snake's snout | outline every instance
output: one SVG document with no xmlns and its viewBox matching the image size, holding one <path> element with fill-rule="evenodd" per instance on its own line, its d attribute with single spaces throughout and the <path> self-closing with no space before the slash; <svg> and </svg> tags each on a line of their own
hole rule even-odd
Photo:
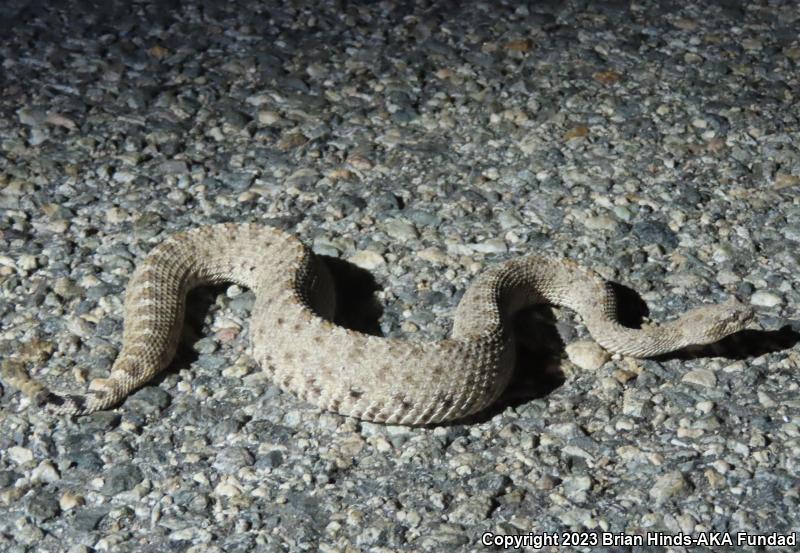
<svg viewBox="0 0 800 553">
<path fill-rule="evenodd" d="M 693 309 L 677 320 L 677 326 L 684 337 L 687 345 L 702 345 L 714 343 L 729 335 L 740 331 L 746 328 L 754 317 L 754 309 L 749 305 L 741 302 L 734 297 L 722 303 L 706 305 Z"/>
<path fill-rule="evenodd" d="M 725 312 L 720 315 L 720 321 L 724 329 L 725 335 L 742 330 L 748 327 L 755 317 L 755 311 L 752 306 L 741 302 L 735 298 L 733 298 L 724 304 L 722 304 Z"/>
</svg>

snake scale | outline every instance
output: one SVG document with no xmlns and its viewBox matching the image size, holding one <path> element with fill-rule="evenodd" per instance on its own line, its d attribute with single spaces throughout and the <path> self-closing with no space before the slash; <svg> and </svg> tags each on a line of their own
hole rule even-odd
<svg viewBox="0 0 800 553">
<path fill-rule="evenodd" d="M 325 264 L 296 237 L 278 229 L 252 224 L 219 224 L 197 228 L 171 236 L 153 249 L 136 269 L 125 295 L 123 345 L 108 378 L 92 380 L 86 394 L 60 394 L 50 391 L 15 364 L 5 364 L 4 379 L 56 413 L 78 415 L 114 407 L 168 366 L 176 351 L 183 323 L 186 293 L 200 284 L 231 282 L 253 289 L 256 297 L 250 330 L 253 355 L 278 387 L 326 410 L 375 422 L 411 425 L 439 423 L 478 412 L 496 400 L 509 381 L 515 360 L 515 344 L 510 322 L 516 312 L 533 304 L 548 303 L 577 311 L 594 339 L 608 351 L 636 357 L 657 356 L 692 345 L 709 344 L 746 327 L 754 312 L 734 299 L 719 304 L 700 306 L 669 322 L 632 329 L 617 323 L 615 299 L 608 283 L 592 271 L 567 260 L 535 256 L 521 257 L 488 267 L 466 291 L 457 308 L 451 337 L 440 341 L 418 342 L 367 335 L 331 323 L 336 306 L 332 279 Z"/>
</svg>

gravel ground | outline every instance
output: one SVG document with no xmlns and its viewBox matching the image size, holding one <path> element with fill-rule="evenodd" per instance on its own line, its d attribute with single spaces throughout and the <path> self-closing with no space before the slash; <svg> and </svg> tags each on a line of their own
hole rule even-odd
<svg viewBox="0 0 800 553">
<path fill-rule="evenodd" d="M 325 255 L 351 261 L 375 277 L 383 334 L 425 339 L 446 336 L 453 307 L 476 273 L 492 262 L 531 252 L 569 256 L 623 285 L 623 297 L 646 300 L 654 321 L 734 294 L 756 306 L 759 327 L 715 347 L 657 360 L 598 359 L 573 315 L 559 310 L 535 312 L 526 325 L 547 348 L 527 347 L 512 394 L 476 420 L 434 428 L 382 427 L 319 411 L 272 387 L 246 354 L 251 293 L 234 288 L 205 291 L 192 299 L 185 350 L 167 373 L 114 410 L 72 420 L 50 418 L 9 387 L 0 387 L 0 551 L 163 551 L 482 551 L 481 536 L 575 531 L 687 537 L 784 534 L 800 531 L 800 411 L 798 365 L 800 134 L 800 4 L 787 1 L 654 2 L 403 2 L 90 2 L 71 2 L 5 1 L 0 9 L 0 150 L 0 356 L 68 389 L 105 373 L 119 348 L 122 324 L 121 296 L 136 260 L 172 231 L 217 221 L 259 221 L 290 229 Z M 695 551 L 699 544 L 664 548 L 628 546 L 574 547 L 586 551 Z"/>
</svg>

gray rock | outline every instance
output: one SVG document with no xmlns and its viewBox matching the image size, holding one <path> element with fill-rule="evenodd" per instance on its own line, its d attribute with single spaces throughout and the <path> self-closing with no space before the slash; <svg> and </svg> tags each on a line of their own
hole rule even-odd
<svg viewBox="0 0 800 553">
<path fill-rule="evenodd" d="M 214 339 L 210 338 L 202 338 L 194 343 L 192 347 L 195 351 L 201 354 L 210 354 L 215 352 L 219 348 L 218 343 Z"/>
<path fill-rule="evenodd" d="M 764 290 L 758 290 L 751 296 L 751 302 L 753 305 L 765 307 L 774 307 L 784 303 L 780 295 Z"/>
<path fill-rule="evenodd" d="M 122 464 L 112 467 L 104 476 L 104 484 L 101 492 L 107 495 L 114 495 L 121 492 L 129 490 L 141 482 L 144 478 L 141 470 L 136 466 L 132 464 Z"/>
<path fill-rule="evenodd" d="M 714 388 L 717 384 L 717 380 L 715 374 L 711 371 L 704 369 L 695 369 L 685 374 L 682 379 L 685 382 L 709 388 Z"/>
<path fill-rule="evenodd" d="M 100 523 L 107 515 L 110 509 L 106 507 L 86 507 L 78 510 L 72 520 L 75 529 L 82 532 L 90 532 L 96 529 Z"/>
<path fill-rule="evenodd" d="M 664 247 L 668 250 L 672 250 L 678 246 L 678 237 L 666 224 L 658 221 L 645 221 L 632 224 L 632 233 L 644 244 L 656 244 Z"/>
<path fill-rule="evenodd" d="M 12 470 L 4 470 L 0 472 L 0 488 L 10 487 L 15 481 L 21 477 L 21 474 Z"/>
<path fill-rule="evenodd" d="M 255 462 L 254 455 L 244 447 L 231 446 L 221 449 L 217 454 L 212 467 L 226 474 L 233 474 L 237 473 L 239 469 L 243 467 L 252 466 Z"/>
<path fill-rule="evenodd" d="M 33 519 L 40 523 L 51 519 L 57 515 L 60 511 L 59 503 L 57 497 L 51 493 L 47 492 L 38 492 L 31 497 L 27 504 L 27 512 Z"/>
<path fill-rule="evenodd" d="M 690 487 L 689 484 L 680 471 L 672 471 L 658 477 L 649 492 L 650 497 L 657 503 L 655 504 L 659 506 L 671 499 L 685 494 Z"/>
<path fill-rule="evenodd" d="M 132 394 L 126 401 L 126 407 L 132 411 L 143 414 L 153 414 L 163 411 L 170 403 L 172 398 L 169 393 L 157 386 L 147 386 Z"/>
</svg>

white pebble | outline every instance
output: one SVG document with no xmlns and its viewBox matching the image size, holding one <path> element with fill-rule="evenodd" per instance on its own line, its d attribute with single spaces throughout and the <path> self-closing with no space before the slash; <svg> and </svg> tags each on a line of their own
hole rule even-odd
<svg viewBox="0 0 800 553">
<path fill-rule="evenodd" d="M 650 497 L 654 499 L 658 506 L 670 498 L 683 493 L 687 487 L 687 483 L 682 474 L 678 471 L 673 471 L 659 477 L 649 492 Z"/>
<path fill-rule="evenodd" d="M 764 307 L 774 307 L 782 303 L 782 298 L 776 294 L 763 290 L 758 290 L 751 296 L 751 304 Z"/>
<path fill-rule="evenodd" d="M 226 291 L 226 293 L 227 297 L 231 298 L 235 298 L 239 296 L 243 293 L 243 289 L 240 286 L 236 285 L 230 285 Z"/>
<path fill-rule="evenodd" d="M 363 250 L 356 253 L 347 260 L 360 268 L 367 270 L 373 270 L 385 264 L 385 260 L 379 253 L 369 250 Z"/>
<path fill-rule="evenodd" d="M 507 251 L 507 245 L 503 239 L 496 238 L 494 239 L 490 239 L 480 243 L 474 244 L 470 246 L 473 251 L 481 253 L 503 253 Z"/>
<path fill-rule="evenodd" d="M 717 282 L 723 285 L 728 285 L 737 283 L 741 280 L 740 277 L 733 272 L 729 270 L 721 270 L 717 275 Z"/>
<path fill-rule="evenodd" d="M 117 207 L 111 207 L 105 211 L 105 217 L 107 222 L 111 224 L 115 224 L 124 222 L 130 219 L 130 214 L 125 210 L 121 208 Z"/>
<path fill-rule="evenodd" d="M 384 225 L 384 229 L 388 235 L 400 241 L 408 241 L 413 240 L 418 237 L 418 232 L 416 228 L 413 224 L 402 220 L 394 219 L 386 222 Z"/>
<path fill-rule="evenodd" d="M 65 511 L 69 510 L 81 505 L 85 504 L 85 500 L 83 496 L 72 492 L 66 491 L 59 499 L 59 504 L 62 510 Z"/>
<path fill-rule="evenodd" d="M 712 371 L 705 369 L 698 369 L 687 372 L 683 377 L 681 381 L 689 383 L 711 388 L 716 386 L 717 382 L 716 376 Z"/>
<path fill-rule="evenodd" d="M 618 227 L 618 223 L 612 218 L 606 215 L 598 215 L 596 216 L 591 216 L 584 219 L 584 226 L 590 230 L 602 230 L 613 231 Z"/>
<path fill-rule="evenodd" d="M 446 254 L 437 248 L 433 247 L 429 247 L 419 251 L 417 254 L 419 258 L 432 263 L 440 263 L 444 264 L 448 258 Z"/>
<path fill-rule="evenodd" d="M 238 482 L 221 482 L 214 488 L 214 494 L 225 497 L 236 497 L 242 495 L 242 490 L 238 484 Z"/>
<path fill-rule="evenodd" d="M 29 462 L 33 459 L 33 454 L 30 449 L 18 446 L 13 446 L 7 450 L 8 457 L 18 465 L 22 465 Z"/>
<path fill-rule="evenodd" d="M 258 112 L 258 120 L 260 124 L 267 125 L 272 125 L 280 121 L 280 116 L 275 112 L 267 110 L 262 110 Z"/>
<path fill-rule="evenodd" d="M 32 480 L 43 482 L 53 482 L 59 480 L 61 477 L 56 467 L 49 461 L 42 461 L 31 473 Z"/>
<path fill-rule="evenodd" d="M 38 261 L 36 256 L 28 254 L 24 254 L 19 257 L 17 264 L 18 269 L 23 272 L 28 273 L 33 272 L 38 266 Z"/>
<path fill-rule="evenodd" d="M 571 362 L 583 370 L 593 371 L 602 367 L 610 358 L 609 353 L 592 340 L 584 340 L 571 343 L 565 349 L 567 355 Z"/>
<path fill-rule="evenodd" d="M 126 171 L 116 171 L 113 176 L 113 180 L 116 182 L 125 184 L 131 182 L 135 179 L 137 175 L 133 173 Z"/>
</svg>

